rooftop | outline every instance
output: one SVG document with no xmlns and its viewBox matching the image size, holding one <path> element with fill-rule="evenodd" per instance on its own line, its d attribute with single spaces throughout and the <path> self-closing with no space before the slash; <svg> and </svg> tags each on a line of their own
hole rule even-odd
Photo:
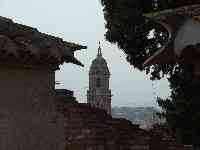
<svg viewBox="0 0 200 150">
<path fill-rule="evenodd" d="M 39 32 L 36 28 L 34 28 L 24 25 L 13 22 L 11 19 L 3 17 L 0 16 L 0 63 L 10 60 L 14 60 L 15 62 L 19 62 L 25 64 L 48 64 L 57 65 L 61 64 L 65 62 L 68 63 L 72 63 L 83 66 L 83 64 L 78 60 L 74 57 L 74 52 L 81 49 L 85 49 L 88 47 L 77 44 L 69 42 L 64 41 L 63 39 Z"/>
<path fill-rule="evenodd" d="M 196 4 L 194 5 L 190 5 L 176 8 L 172 9 L 168 9 L 159 11 L 151 12 L 153 13 L 148 13 L 144 14 L 144 16 L 155 19 L 156 20 L 163 20 L 165 19 L 169 16 L 179 15 L 194 16 L 192 17 L 196 16 L 200 16 L 200 4 Z"/>
</svg>

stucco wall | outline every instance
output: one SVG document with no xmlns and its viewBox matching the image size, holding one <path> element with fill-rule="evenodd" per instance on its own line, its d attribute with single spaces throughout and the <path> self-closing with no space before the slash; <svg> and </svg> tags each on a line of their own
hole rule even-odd
<svg viewBox="0 0 200 150">
<path fill-rule="evenodd" d="M 59 150 L 64 150 L 64 137 L 63 118 L 62 114 L 57 113 L 55 107 L 55 94 L 54 85 L 55 79 L 54 71 L 49 70 L 23 69 L 8 67 L 0 66 L 0 149 L 5 150 Z"/>
<path fill-rule="evenodd" d="M 200 43 L 199 34 L 200 36 L 200 24 L 198 19 L 198 21 L 191 19 L 187 19 L 189 20 L 186 20 L 184 24 L 181 27 L 177 34 L 177 36 L 174 42 L 174 48 L 177 56 L 178 55 L 180 57 L 182 50 L 186 47 L 190 45 L 195 45 Z"/>
</svg>

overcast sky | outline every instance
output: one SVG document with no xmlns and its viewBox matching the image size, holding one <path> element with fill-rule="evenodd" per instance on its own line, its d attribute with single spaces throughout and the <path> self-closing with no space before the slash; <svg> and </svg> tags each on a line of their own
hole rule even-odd
<svg viewBox="0 0 200 150">
<path fill-rule="evenodd" d="M 61 70 L 56 72 L 56 80 L 62 83 L 58 88 L 66 88 L 74 91 L 75 96 L 79 102 L 86 102 L 86 93 L 88 86 L 88 73 L 91 62 L 96 56 L 98 45 L 98 41 L 100 40 L 102 44 L 103 56 L 107 61 L 111 74 L 110 87 L 113 95 L 112 100 L 112 106 L 157 106 L 155 99 L 156 96 L 165 97 L 169 96 L 169 90 L 167 80 L 157 81 L 150 81 L 147 75 L 132 68 L 126 61 L 124 54 L 115 46 L 105 41 L 104 38 L 105 31 L 104 24 L 103 12 L 98 0 L 17 0 L 0 0 L 0 15 L 2 16 L 11 18 L 16 22 L 37 28 L 39 31 L 63 38 L 66 41 L 74 42 L 88 46 L 88 50 L 77 51 L 76 56 L 85 66 L 84 68 L 71 64 L 65 64 L 59 68 Z"/>
</svg>

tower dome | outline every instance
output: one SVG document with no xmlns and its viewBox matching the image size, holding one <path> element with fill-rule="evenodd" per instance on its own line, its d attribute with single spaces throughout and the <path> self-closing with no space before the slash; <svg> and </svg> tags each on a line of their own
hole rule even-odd
<svg viewBox="0 0 200 150">
<path fill-rule="evenodd" d="M 97 56 L 92 62 L 89 73 L 89 89 L 87 92 L 87 100 L 90 105 L 95 107 L 103 109 L 109 114 L 111 114 L 111 91 L 109 88 L 109 83 L 110 73 L 107 64 L 106 60 L 104 59 L 102 55 L 102 51 L 99 42 L 99 46 Z"/>
<path fill-rule="evenodd" d="M 107 64 L 106 60 L 103 58 L 101 51 L 101 47 L 99 46 L 97 57 L 93 60 L 91 65 L 89 74 L 95 74 L 101 72 L 101 74 L 107 75 L 111 75 L 110 74 Z"/>
</svg>

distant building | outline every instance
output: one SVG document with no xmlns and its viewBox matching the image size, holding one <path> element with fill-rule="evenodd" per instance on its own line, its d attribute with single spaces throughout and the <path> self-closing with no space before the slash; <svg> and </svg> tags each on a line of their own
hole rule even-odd
<svg viewBox="0 0 200 150">
<path fill-rule="evenodd" d="M 109 85 L 110 73 L 107 64 L 106 60 L 103 58 L 101 48 L 99 42 L 99 46 L 97 56 L 92 62 L 89 73 L 89 89 L 87 92 L 87 101 L 90 105 L 95 107 L 98 108 L 104 109 L 107 113 L 111 115 L 111 90 L 109 89 Z"/>
</svg>

